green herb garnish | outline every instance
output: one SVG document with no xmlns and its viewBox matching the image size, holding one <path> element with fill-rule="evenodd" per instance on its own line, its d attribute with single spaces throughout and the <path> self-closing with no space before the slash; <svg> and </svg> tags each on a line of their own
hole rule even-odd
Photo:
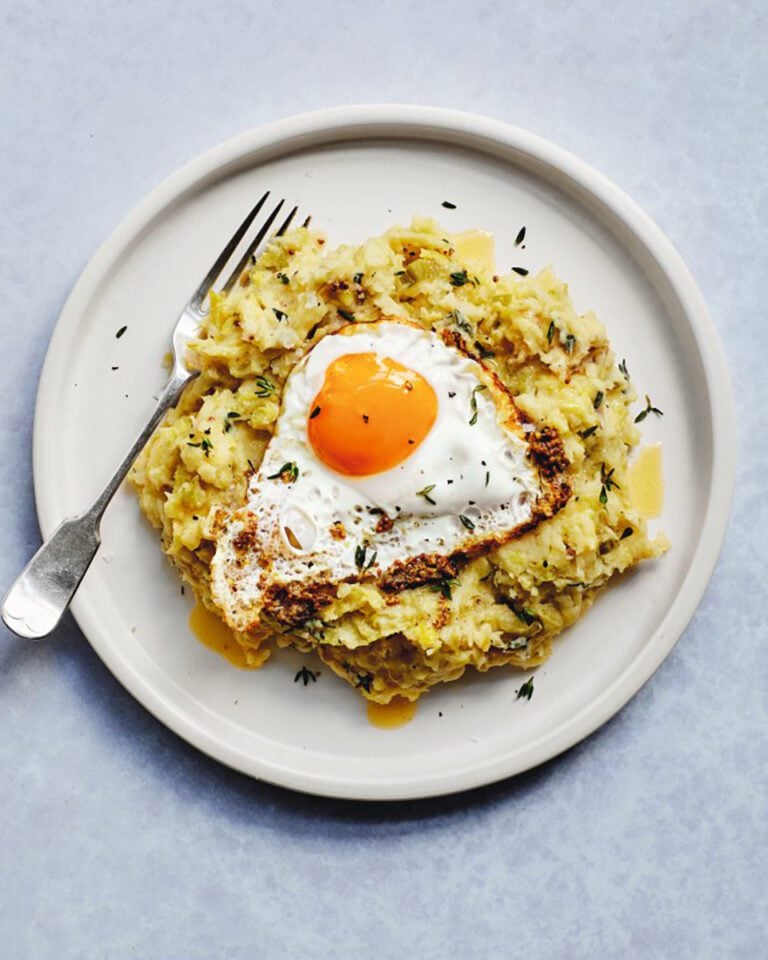
<svg viewBox="0 0 768 960">
<path fill-rule="evenodd" d="M 281 321 L 287 318 L 287 314 L 283 311 L 277 308 L 272 308 L 274 314 L 278 321 Z"/>
<path fill-rule="evenodd" d="M 311 412 L 309 418 L 310 420 L 315 418 L 319 415 L 321 411 L 321 407 L 319 405 L 314 407 L 314 408 Z"/>
<path fill-rule="evenodd" d="M 470 518 L 465 515 L 459 515 L 459 519 L 465 528 L 471 531 L 475 529 L 475 524 Z"/>
<path fill-rule="evenodd" d="M 276 276 L 280 281 L 283 285 L 288 285 L 290 281 L 288 277 L 285 273 L 281 272 L 277 272 Z"/>
<path fill-rule="evenodd" d="M 517 235 L 515 239 L 515 246 L 519 246 L 525 238 L 526 232 L 526 227 L 522 226 Z"/>
<path fill-rule="evenodd" d="M 569 332 L 565 337 L 563 342 L 563 346 L 567 354 L 571 354 L 576 343 L 576 337 Z"/>
<path fill-rule="evenodd" d="M 189 442 L 186 444 L 190 447 L 201 448 L 205 456 L 208 457 L 210 451 L 213 447 L 212 443 L 205 437 L 199 442 Z"/>
<path fill-rule="evenodd" d="M 597 411 L 602 404 L 604 399 L 604 395 L 603 391 L 598 391 L 595 396 L 593 403 L 593 408 Z"/>
<path fill-rule="evenodd" d="M 474 332 L 472 326 L 462 312 L 458 310 L 452 311 L 452 316 L 457 327 L 469 335 L 472 336 Z"/>
<path fill-rule="evenodd" d="M 528 626 L 532 625 L 537 619 L 535 615 L 527 608 L 515 605 L 512 605 L 511 608 L 519 620 Z"/>
<path fill-rule="evenodd" d="M 461 287 L 470 281 L 466 270 L 450 273 L 450 283 L 454 286 Z"/>
<path fill-rule="evenodd" d="M 446 599 L 452 599 L 452 588 L 457 582 L 455 578 L 443 577 L 440 580 L 430 585 L 430 589 L 434 592 L 439 592 Z"/>
<path fill-rule="evenodd" d="M 277 472 L 267 477 L 267 479 L 280 479 L 287 483 L 296 481 L 299 474 L 299 468 L 295 462 L 285 462 Z"/>
<path fill-rule="evenodd" d="M 634 531 L 632 527 L 626 527 L 620 536 L 620 540 L 623 540 L 633 535 Z"/>
<path fill-rule="evenodd" d="M 525 277 L 530 273 L 527 269 L 517 266 L 511 268 L 513 272 L 519 275 Z"/>
<path fill-rule="evenodd" d="M 551 344 L 555 330 L 555 325 L 554 320 L 551 320 L 548 327 L 547 334 L 547 338 L 548 344 Z"/>
<path fill-rule="evenodd" d="M 532 676 L 524 683 L 521 686 L 516 692 L 516 700 L 525 699 L 530 702 L 534 691 L 534 679 Z"/>
<path fill-rule="evenodd" d="M 612 468 L 607 472 L 604 462 L 601 466 L 601 480 L 602 484 L 599 497 L 600 503 L 604 505 L 607 503 L 608 493 L 613 489 L 620 489 L 619 484 L 612 478 L 616 468 Z"/>
<path fill-rule="evenodd" d="M 619 370 L 628 381 L 630 378 L 626 364 L 626 361 L 627 360 L 623 359 L 618 365 Z"/>
<path fill-rule="evenodd" d="M 309 669 L 305 666 L 303 666 L 296 674 L 294 678 L 294 682 L 302 680 L 305 687 L 312 681 L 315 682 L 317 679 L 317 674 Z"/>
<path fill-rule="evenodd" d="M 362 280 L 364 275 L 362 272 L 359 272 L 353 275 L 353 282 L 358 285 L 360 284 Z"/>
<path fill-rule="evenodd" d="M 485 390 L 486 386 L 482 384 L 479 384 L 474 387 L 471 394 L 470 405 L 472 415 L 469 421 L 469 425 L 476 425 L 478 418 L 478 410 L 476 394 Z"/>
<path fill-rule="evenodd" d="M 579 435 L 582 439 L 586 439 L 593 435 L 596 431 L 598 429 L 598 425 L 594 425 L 581 431 L 579 431 Z"/>
<path fill-rule="evenodd" d="M 358 569 L 362 571 L 370 569 L 376 560 L 377 552 L 373 551 L 370 557 L 367 557 L 367 547 L 364 545 L 358 545 L 355 549 L 355 562 Z"/>
<path fill-rule="evenodd" d="M 261 375 L 255 376 L 255 382 L 256 386 L 255 393 L 259 398 L 267 398 L 273 396 L 276 391 L 276 387 L 265 377 Z"/>
<path fill-rule="evenodd" d="M 421 490 L 417 491 L 416 495 L 421 496 L 430 504 L 435 505 L 436 501 L 430 496 L 431 492 L 435 489 L 435 483 L 430 485 L 426 486 Z"/>
<path fill-rule="evenodd" d="M 364 689 L 368 693 L 370 693 L 373 680 L 373 676 L 370 672 L 365 674 L 358 674 L 357 677 L 356 687 Z"/>
<path fill-rule="evenodd" d="M 448 209 L 456 209 L 456 204 L 453 203 L 449 201 L 443 201 L 441 205 L 445 208 Z"/>
<path fill-rule="evenodd" d="M 640 423 L 647 417 L 649 413 L 653 413 L 658 416 L 663 416 L 663 412 L 659 409 L 652 405 L 651 401 L 648 395 L 645 395 L 646 403 L 646 408 L 637 415 L 634 420 L 635 423 Z"/>
</svg>

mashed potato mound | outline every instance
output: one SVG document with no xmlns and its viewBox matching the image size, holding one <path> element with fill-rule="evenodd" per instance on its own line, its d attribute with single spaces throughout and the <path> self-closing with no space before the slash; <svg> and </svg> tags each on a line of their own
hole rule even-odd
<svg viewBox="0 0 768 960">
<path fill-rule="evenodd" d="M 637 397 L 623 365 L 618 367 L 602 326 L 592 313 L 576 314 L 564 283 L 547 268 L 535 276 L 494 276 L 482 262 L 463 262 L 438 223 L 416 218 L 409 228 L 396 227 L 360 245 L 328 249 L 323 235 L 301 227 L 271 245 L 224 300 L 212 294 L 210 312 L 190 350 L 189 365 L 200 371 L 140 456 L 130 475 L 144 513 L 161 532 L 163 548 L 200 600 L 215 612 L 209 585 L 216 513 L 243 505 L 250 474 L 258 467 L 277 419 L 284 382 L 295 363 L 324 336 L 348 324 L 402 318 L 436 331 L 452 326 L 511 390 L 519 407 L 539 427 L 550 426 L 560 434 L 567 457 L 573 494 L 564 509 L 530 533 L 465 565 L 456 579 L 386 595 L 371 583 L 340 584 L 335 600 L 292 632 L 276 634 L 266 624 L 256 633 L 235 635 L 252 667 L 264 663 L 274 642 L 313 652 L 369 699 L 385 703 L 398 694 L 413 701 L 435 684 L 459 678 L 469 665 L 481 671 L 505 664 L 528 670 L 548 659 L 553 638 L 584 614 L 609 579 L 640 561 L 660 555 L 668 547 L 663 536 L 648 540 L 645 523 L 628 498 L 626 478 L 629 454 L 640 438 L 628 408 Z"/>
</svg>

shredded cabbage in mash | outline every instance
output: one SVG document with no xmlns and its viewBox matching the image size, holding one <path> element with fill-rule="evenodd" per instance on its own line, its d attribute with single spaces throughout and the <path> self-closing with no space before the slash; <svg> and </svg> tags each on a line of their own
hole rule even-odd
<svg viewBox="0 0 768 960">
<path fill-rule="evenodd" d="M 560 434 L 568 460 L 572 497 L 560 512 L 526 535 L 468 563 L 455 578 L 386 595 L 371 583 L 340 584 L 334 601 L 289 633 L 276 633 L 267 625 L 237 638 L 251 667 L 263 664 L 273 643 L 316 652 L 325 663 L 369 699 L 386 704 L 394 695 L 414 700 L 436 683 L 457 679 L 470 666 L 482 671 L 501 664 L 529 670 L 548 659 L 554 638 L 586 612 L 598 593 L 614 575 L 667 549 L 665 536 L 648 539 L 645 522 L 629 499 L 626 480 L 629 455 L 640 439 L 628 407 L 637 397 L 624 365 L 618 367 L 601 324 L 592 313 L 576 314 L 565 285 L 549 268 L 533 276 L 495 276 L 484 262 L 464 262 L 441 227 L 432 220 L 415 219 L 409 228 L 397 227 L 358 246 L 328 249 L 323 235 L 301 227 L 271 244 L 224 300 L 212 294 L 210 312 L 190 350 L 189 364 L 200 372 L 148 444 L 130 474 L 143 512 L 161 532 L 163 548 L 203 604 L 215 611 L 210 592 L 210 571 L 217 517 L 244 504 L 249 476 L 259 465 L 279 412 L 283 385 L 294 364 L 325 335 L 347 324 L 400 318 L 437 330 L 454 325 L 474 352 L 509 386 L 519 408 L 539 427 L 550 426 Z"/>
</svg>

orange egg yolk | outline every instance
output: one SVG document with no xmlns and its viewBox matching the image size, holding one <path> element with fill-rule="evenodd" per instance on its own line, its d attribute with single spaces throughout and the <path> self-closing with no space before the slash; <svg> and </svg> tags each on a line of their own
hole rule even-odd
<svg viewBox="0 0 768 960">
<path fill-rule="evenodd" d="M 436 419 L 438 406 L 436 394 L 430 384 L 418 373 L 390 358 L 371 353 L 358 353 L 339 357 L 328 366 L 323 384 L 310 409 L 307 423 L 309 440 L 319 459 L 332 469 L 345 475 L 360 476 L 378 473 L 395 467 L 412 454 L 428 434 Z"/>
</svg>

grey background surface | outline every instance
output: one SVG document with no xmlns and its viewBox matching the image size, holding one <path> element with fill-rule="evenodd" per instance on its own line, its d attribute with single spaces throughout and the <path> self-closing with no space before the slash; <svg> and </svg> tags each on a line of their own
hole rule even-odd
<svg viewBox="0 0 768 960">
<path fill-rule="evenodd" d="M 55 640 L 34 646 L 0 634 L 0 952 L 7 958 L 484 957 L 572 958 L 765 957 L 768 927 L 766 540 L 765 262 L 768 213 L 766 111 L 768 33 L 763 3 L 429 2 L 368 4 L 303 2 L 0 3 L 0 160 L 2 317 L 0 321 L 3 526 L 0 583 L 4 588 L 39 542 L 31 484 L 31 436 L 34 395 L 45 349 L 63 301 L 94 249 L 130 207 L 175 167 L 229 135 L 278 116 L 341 103 L 375 101 L 419 102 L 475 110 L 524 126 L 569 148 L 613 178 L 646 209 L 683 253 L 709 304 L 730 362 L 739 418 L 739 466 L 733 515 L 718 569 L 691 626 L 655 677 L 611 723 L 569 753 L 530 774 L 458 797 L 385 806 L 312 799 L 253 782 L 203 757 L 157 723 L 111 678 L 70 619 Z"/>
</svg>

